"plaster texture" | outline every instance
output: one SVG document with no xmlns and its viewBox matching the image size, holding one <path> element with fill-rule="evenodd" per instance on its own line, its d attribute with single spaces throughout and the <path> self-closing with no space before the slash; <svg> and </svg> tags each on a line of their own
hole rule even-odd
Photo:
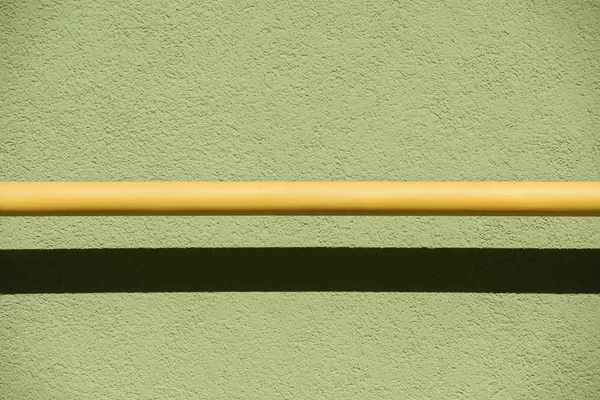
<svg viewBox="0 0 600 400">
<path fill-rule="evenodd" d="M 518 1 L 266 1 L 9 1 L 0 1 L 0 181 L 257 181 L 261 180 L 470 181 L 501 180 L 561 181 L 598 181 L 600 172 L 600 3 L 580 0 Z M 0 294 L 0 397 L 4 399 L 354 398 L 591 399 L 600 398 L 600 294 L 473 293 L 197 292 L 187 293 Z M 224 247 L 322 247 L 600 248 L 600 218 L 355 217 L 50 217 L 0 219 L 0 249 Z"/>
<path fill-rule="evenodd" d="M 48 295 L 3 297 L 0 305 L 3 321 L 0 327 L 2 346 L 0 389 L 5 399 L 116 399 L 178 399 L 201 398 L 229 399 L 310 398 L 362 399 L 366 398 L 469 399 L 597 399 L 600 392 L 599 296 L 451 294 L 347 293 L 277 293 L 209 294 L 156 293 L 131 295 Z"/>
</svg>

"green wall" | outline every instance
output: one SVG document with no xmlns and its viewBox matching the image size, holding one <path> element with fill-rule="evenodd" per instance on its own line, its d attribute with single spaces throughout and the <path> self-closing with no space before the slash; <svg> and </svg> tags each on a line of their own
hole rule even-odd
<svg viewBox="0 0 600 400">
<path fill-rule="evenodd" d="M 530 1 L 262 1 L 6 1 L 0 2 L 0 180 L 37 181 L 159 180 L 200 181 L 292 180 L 447 181 L 516 180 L 600 180 L 600 3 L 593 1 L 566 0 Z M 23 282 L 0 286 L 0 399 L 140 398 L 483 398 L 597 399 L 600 395 L 600 290 L 532 290 L 485 290 L 485 275 L 470 274 L 481 282 L 466 293 L 448 286 L 439 291 L 413 289 L 347 292 L 340 290 L 237 291 L 117 290 L 41 290 L 28 294 Z M 43 274 L 44 256 L 34 264 L 13 261 L 33 249 L 265 247 L 456 248 L 466 253 L 460 260 L 476 267 L 472 249 L 512 248 L 511 268 L 527 270 L 531 260 L 524 249 L 600 249 L 600 220 L 592 218 L 363 217 L 50 217 L 0 218 L 0 273 L 11 274 L 10 267 Z M 442 257 L 427 262 L 442 271 L 460 266 Z M 571 262 L 565 259 L 551 271 L 569 274 Z M 586 256 L 587 267 L 600 258 L 596 250 Z M 82 261 L 78 268 L 104 268 Z M 261 258 L 252 258 L 248 265 L 261 265 Z"/>
</svg>

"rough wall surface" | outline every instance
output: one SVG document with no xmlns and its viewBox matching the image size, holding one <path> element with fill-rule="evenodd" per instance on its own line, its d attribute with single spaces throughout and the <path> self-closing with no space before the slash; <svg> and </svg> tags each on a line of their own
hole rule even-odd
<svg viewBox="0 0 600 400">
<path fill-rule="evenodd" d="M 347 399 L 382 398 L 455 399 L 597 399 L 600 392 L 599 296 L 451 294 L 307 294 L 303 293 L 185 294 L 153 294 L 129 295 L 73 295 L 2 298 L 0 309 L 3 320 L 0 330 L 3 344 L 0 383 L 3 399 L 92 399 L 283 398 L 324 398 Z"/>
<path fill-rule="evenodd" d="M 6 1 L 0 2 L 0 180 L 409 180 L 598 180 L 600 175 L 600 3 L 580 0 L 520 1 L 264 1 Z M 0 295 L 0 398 L 212 398 L 539 398 L 600 398 L 599 295 L 362 293 L 224 293 Z M 223 247 L 284 246 L 600 248 L 600 218 L 479 218 L 291 217 L 141 218 L 0 218 L 0 249 L 127 247 Z"/>
</svg>

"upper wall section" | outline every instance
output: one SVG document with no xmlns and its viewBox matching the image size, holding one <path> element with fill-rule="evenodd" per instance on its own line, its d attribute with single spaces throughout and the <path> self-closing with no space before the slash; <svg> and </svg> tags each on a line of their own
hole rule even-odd
<svg viewBox="0 0 600 400">
<path fill-rule="evenodd" d="M 294 2 L 272 1 L 144 1 L 10 1 L 0 4 L 0 180 L 35 181 L 318 181 L 479 181 L 486 180 L 561 181 L 600 181 L 600 6 L 594 1 L 378 1 Z M 600 247 L 600 219 L 582 218 L 231 217 L 197 218 L 0 218 L 0 248 L 262 246 L 457 247 Z"/>
</svg>

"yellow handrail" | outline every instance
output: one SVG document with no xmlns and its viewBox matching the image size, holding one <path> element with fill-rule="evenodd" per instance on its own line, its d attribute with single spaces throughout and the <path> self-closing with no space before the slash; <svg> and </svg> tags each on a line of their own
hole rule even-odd
<svg viewBox="0 0 600 400">
<path fill-rule="evenodd" d="M 446 215 L 563 216 L 600 216 L 600 182 L 0 182 L 0 216 L 102 215 Z"/>
</svg>

